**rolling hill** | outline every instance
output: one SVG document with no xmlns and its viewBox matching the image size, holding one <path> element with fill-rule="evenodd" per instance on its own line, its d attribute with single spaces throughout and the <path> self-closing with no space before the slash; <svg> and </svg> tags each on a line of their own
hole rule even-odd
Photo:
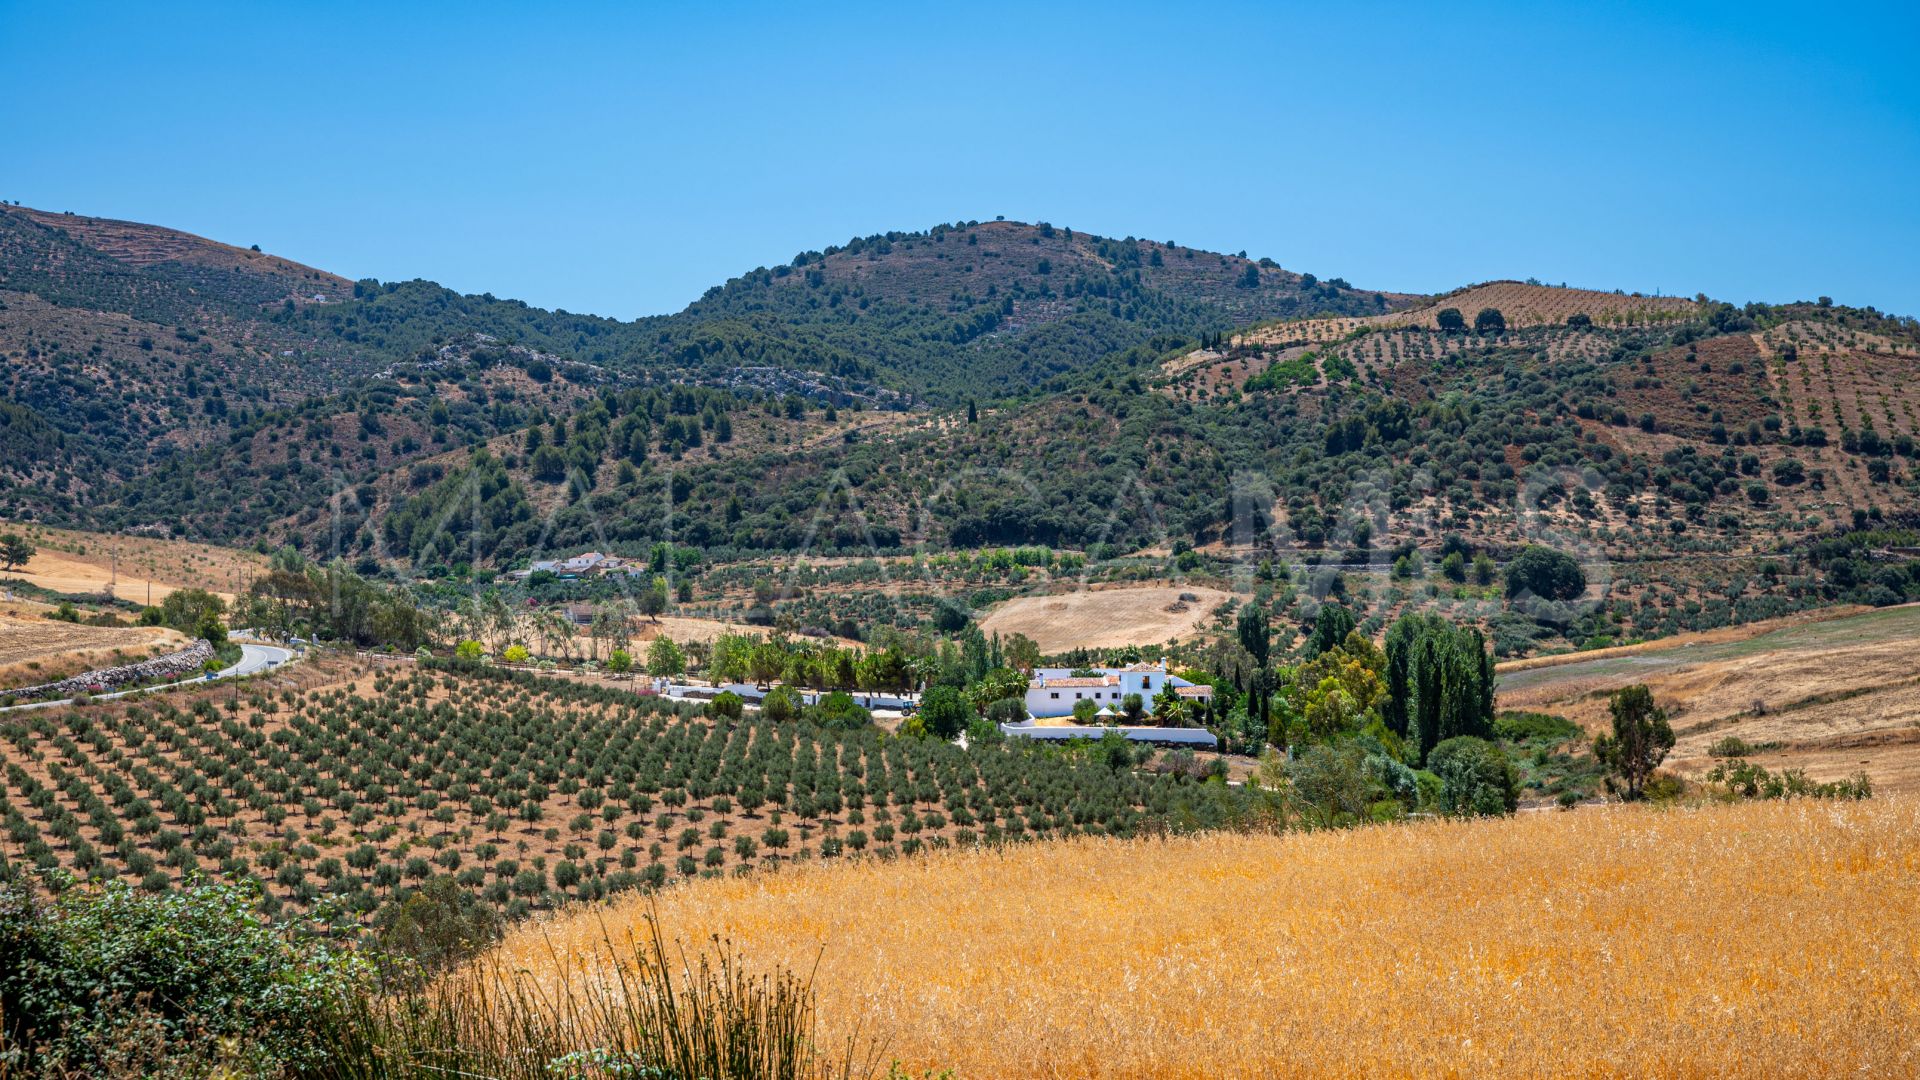
<svg viewBox="0 0 1920 1080">
<path fill-rule="evenodd" d="M 1152 240 L 1102 238 L 1044 224 L 970 222 L 857 238 L 724 282 L 678 314 L 625 322 L 454 293 L 427 282 L 346 282 L 299 264 L 168 230 L 8 208 L 0 214 L 0 346 L 11 361 L 0 416 L 0 517 L 254 545 L 291 542 L 413 572 L 522 564 L 536 552 L 674 543 L 703 549 L 710 563 L 800 553 L 853 556 L 1032 544 L 1087 553 L 1095 563 L 1179 555 L 1183 573 L 1220 573 L 1261 560 L 1293 567 L 1302 598 L 1356 590 L 1384 615 L 1435 589 L 1485 604 L 1484 586 L 1434 573 L 1447 550 L 1503 558 L 1532 541 L 1576 552 L 1588 567 L 1599 608 L 1505 627 L 1505 651 L 1524 653 L 1541 634 L 1584 642 L 1746 621 L 1839 600 L 1881 604 L 1920 595 L 1920 579 L 1895 555 L 1920 523 L 1915 457 L 1920 330 L 1913 320 L 1829 302 L 1746 306 L 1496 281 L 1429 298 L 1367 291 L 1260 262 Z M 1450 307 L 1468 326 L 1441 328 Z"/>
<path fill-rule="evenodd" d="M 1108 240 L 1046 225 L 966 223 L 863 237 L 725 282 L 679 314 L 625 322 L 454 293 L 428 282 L 354 282 L 286 259 L 159 226 L 0 206 L 0 353 L 10 360 L 0 390 L 0 513 L 35 514 L 70 523 L 137 524 L 154 475 L 235 476 L 248 486 L 285 463 L 262 447 L 323 438 L 323 469 L 353 484 L 453 445 L 470 445 L 527 425 L 540 411 L 565 411 L 593 388 L 686 384 L 727 390 L 747 400 L 776 396 L 887 410 L 1030 395 L 1143 349 L 1152 354 L 1191 335 L 1285 315 L 1379 313 L 1407 300 L 1283 270 L 1274 264 L 1141 240 Z M 201 519 L 187 526 L 192 534 L 232 540 L 237 529 Z M 433 445 L 423 435 L 448 426 L 455 433 Z M 454 416 L 438 420 L 432 398 Z"/>
</svg>

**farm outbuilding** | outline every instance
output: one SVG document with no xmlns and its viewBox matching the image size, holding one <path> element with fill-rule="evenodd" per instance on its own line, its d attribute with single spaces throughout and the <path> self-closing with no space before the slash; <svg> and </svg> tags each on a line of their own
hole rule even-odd
<svg viewBox="0 0 1920 1080">
<path fill-rule="evenodd" d="M 1000 732 L 1009 737 L 1022 737 L 1053 741 L 1068 741 L 1074 739 L 1099 739 L 1109 731 L 1118 732 L 1130 741 L 1160 745 L 1215 750 L 1218 742 L 1212 733 L 1202 728 L 1143 727 L 1135 726 L 1051 726 L 1027 724 L 1000 724 Z"/>
</svg>

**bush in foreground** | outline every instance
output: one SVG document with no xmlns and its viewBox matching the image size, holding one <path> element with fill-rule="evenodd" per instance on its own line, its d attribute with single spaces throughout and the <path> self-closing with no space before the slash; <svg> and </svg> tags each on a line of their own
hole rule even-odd
<svg viewBox="0 0 1920 1080">
<path fill-rule="evenodd" d="M 0 1077 L 146 1077 L 161 1076 L 370 1078 L 374 1077 L 599 1078 L 787 1078 L 869 1075 L 874 1061 L 823 1053 L 814 1040 L 812 983 L 782 969 L 752 972 L 728 949 L 694 955 L 667 948 L 649 920 L 631 945 L 573 951 L 584 986 L 556 997 L 544 979 L 491 955 L 453 975 L 426 979 L 413 959 L 340 949 L 255 916 L 250 891 L 226 884 L 198 884 L 155 897 L 116 883 L 97 889 L 68 888 L 49 902 L 29 883 L 15 876 L 0 882 Z M 418 908 L 429 901 L 457 908 L 461 897 L 429 886 L 382 928 L 381 944 L 402 947 L 432 966 L 492 936 L 492 926 L 465 922 L 451 935 L 443 917 L 424 918 Z"/>
<path fill-rule="evenodd" d="M 371 973 L 364 959 L 266 923 L 252 911 L 256 897 L 245 889 L 223 884 L 195 884 L 171 893 L 150 896 L 118 881 L 97 889 L 67 889 L 50 902 L 20 876 L 0 880 L 0 1075 L 148 1076 L 173 1074 L 280 1075 L 318 1064 L 310 1030 L 330 1004 L 365 989 Z"/>
</svg>

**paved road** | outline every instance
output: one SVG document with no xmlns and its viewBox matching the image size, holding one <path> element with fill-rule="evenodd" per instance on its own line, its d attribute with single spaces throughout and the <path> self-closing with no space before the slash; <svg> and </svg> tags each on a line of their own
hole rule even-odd
<svg viewBox="0 0 1920 1080">
<path fill-rule="evenodd" d="M 91 700 L 109 700 L 176 687 L 236 676 L 257 674 L 282 665 L 292 660 L 294 654 L 291 650 L 277 646 L 241 643 L 242 655 L 237 663 L 218 672 L 175 682 L 123 691 L 90 695 Z M 68 699 L 31 703 L 0 708 L 0 712 L 51 707 L 68 703 Z"/>
</svg>

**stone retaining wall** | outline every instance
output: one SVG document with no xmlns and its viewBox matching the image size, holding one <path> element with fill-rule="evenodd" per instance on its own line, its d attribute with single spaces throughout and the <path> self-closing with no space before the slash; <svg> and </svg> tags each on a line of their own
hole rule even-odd
<svg viewBox="0 0 1920 1080">
<path fill-rule="evenodd" d="M 155 680 L 176 678 L 199 670 L 215 654 L 212 645 L 203 639 L 180 651 L 131 664 L 88 672 L 55 682 L 0 692 L 4 695 L 26 700 L 42 698 L 66 698 L 100 689 L 111 690 L 121 687 Z"/>
</svg>

